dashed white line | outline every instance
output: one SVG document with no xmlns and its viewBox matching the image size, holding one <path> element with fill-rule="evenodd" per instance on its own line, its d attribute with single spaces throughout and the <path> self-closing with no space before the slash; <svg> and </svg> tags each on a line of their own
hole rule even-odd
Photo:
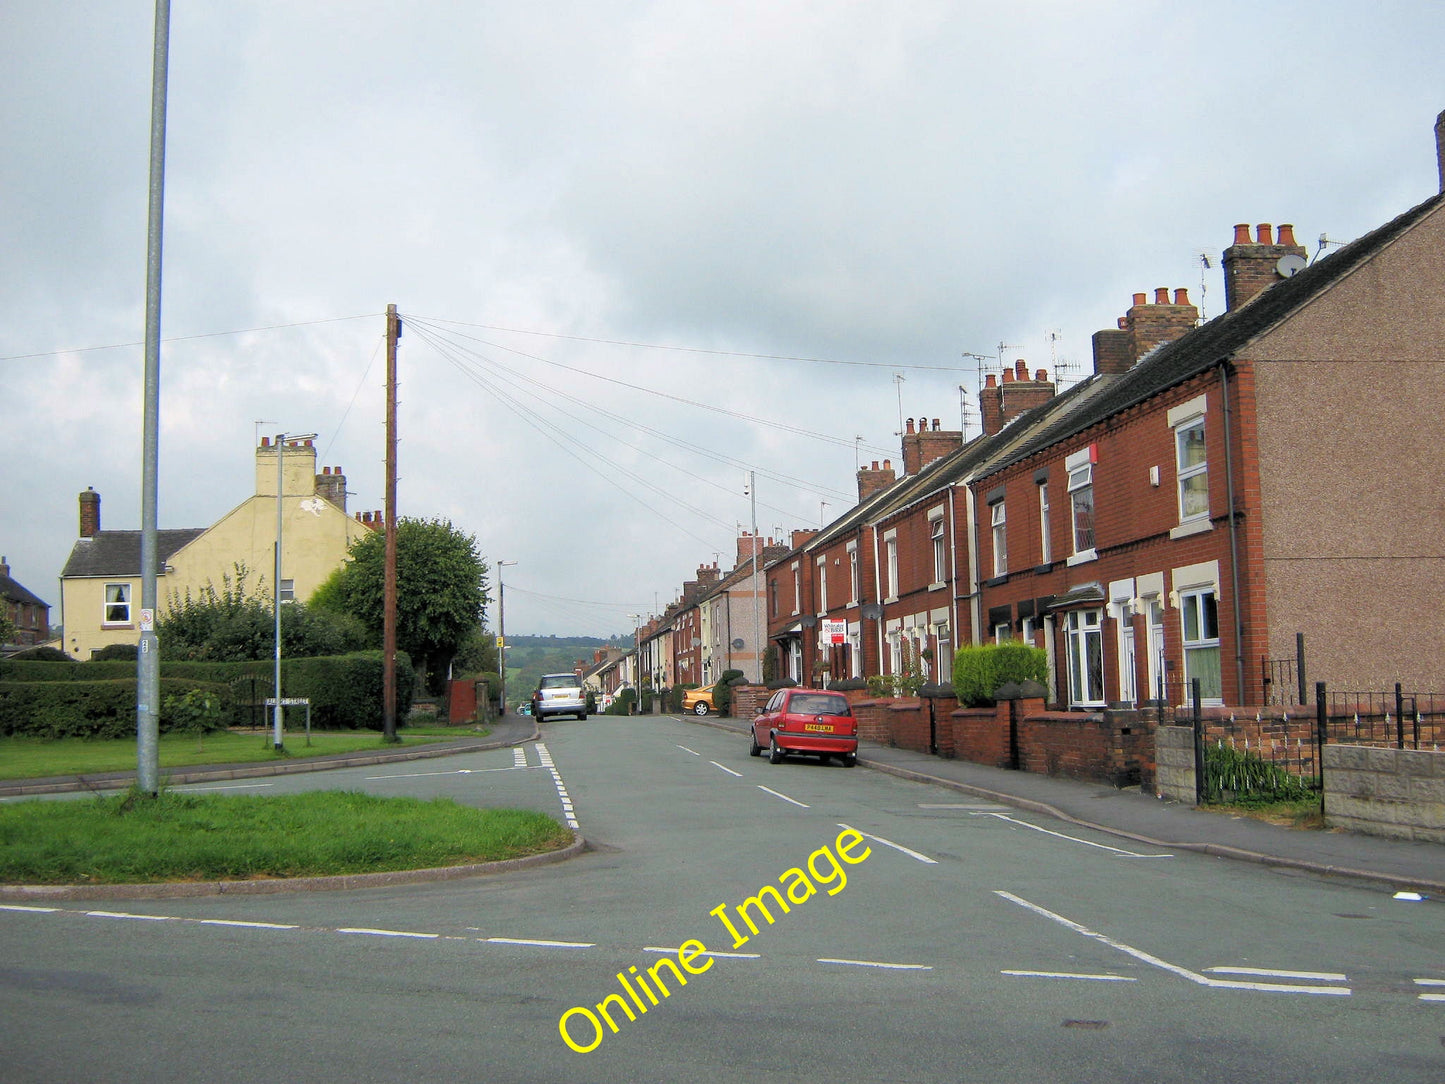
<svg viewBox="0 0 1445 1084">
<path fill-rule="evenodd" d="M 1000 974 L 1017 977 L 1034 977 L 1069 980 L 1082 980 L 1112 982 L 1134 982 L 1138 981 L 1136 977 L 1101 974 L 1069 973 L 1021 970 L 1002 970 Z"/>
<path fill-rule="evenodd" d="M 437 939 L 439 934 L 431 933 L 368 928 L 339 928 L 334 932 L 342 934 L 349 934 L 416 939 Z"/>
<path fill-rule="evenodd" d="M 834 958 L 820 958 L 815 961 L 821 964 L 856 966 L 892 970 L 914 970 L 929 971 L 933 970 L 931 965 L 896 963 Z"/>
<path fill-rule="evenodd" d="M 110 918 L 130 920 L 153 921 L 173 921 L 170 916 L 149 915 L 96 910 L 85 912 L 88 917 Z"/>
<path fill-rule="evenodd" d="M 781 799 L 801 808 L 808 809 L 812 807 L 788 796 L 763 785 L 759 784 L 758 788 Z"/>
<path fill-rule="evenodd" d="M 29 906 L 23 905 L 6 905 L 0 904 L 0 910 L 9 911 L 41 913 L 57 913 L 60 908 Z"/>
<path fill-rule="evenodd" d="M 1413 980 L 1415 985 L 1427 988 L 1436 988 L 1445 987 L 1445 980 L 1436 979 L 1417 978 Z M 1436 993 L 1422 992 L 1417 995 L 1417 1000 L 1435 1003 L 1445 1003 L 1445 993 Z"/>
<path fill-rule="evenodd" d="M 541 766 L 551 774 L 562 805 L 565 823 L 574 830 L 578 830 L 580 826 L 578 821 L 569 795 L 547 747 L 541 741 L 534 744 Z"/>
<path fill-rule="evenodd" d="M 1251 990 L 1264 992 L 1295 993 L 1331 996 L 1350 996 L 1351 990 L 1347 987 L 1326 987 L 1263 983 L 1215 979 L 1171 963 L 1098 932 L 1089 929 L 1049 910 L 1006 891 L 995 890 L 996 895 L 1082 935 L 1090 938 L 1151 965 L 1207 987 Z"/>
<path fill-rule="evenodd" d="M 274 783 L 251 783 L 249 784 L 238 784 L 207 786 L 188 786 L 184 789 L 189 793 L 217 791 L 223 791 L 237 789 L 260 789 L 272 787 Z"/>
<path fill-rule="evenodd" d="M 220 919 L 197 919 L 193 921 L 201 925 L 282 930 L 290 930 L 299 929 L 299 926 L 291 924 L 281 924 L 257 921 L 226 920 Z"/>
<path fill-rule="evenodd" d="M 729 952 L 706 950 L 696 955 L 714 958 L 729 959 L 760 959 L 762 954 Z M 651 953 L 669 955 L 675 955 L 681 950 L 677 948 L 671 948 L 652 946 L 645 946 L 642 951 Z"/>
<path fill-rule="evenodd" d="M 839 822 L 837 826 L 846 830 L 854 831 L 866 838 L 899 851 L 925 864 L 938 864 L 936 860 L 902 845 L 870 833 L 864 832 L 844 823 Z"/>
<path fill-rule="evenodd" d="M 1278 970 L 1243 967 L 1220 966 L 1204 969 L 1208 973 L 1224 974 L 1330 982 L 1346 982 L 1347 978 L 1346 974 Z"/>
<path fill-rule="evenodd" d="M 676 747 L 692 755 L 697 756 L 702 755 L 698 752 L 685 746 L 680 745 L 676 745 Z"/>
<path fill-rule="evenodd" d="M 735 777 L 741 778 L 742 774 L 715 761 L 710 761 L 709 763 Z"/>
<path fill-rule="evenodd" d="M 595 943 L 585 943 L 538 939 L 519 939 L 500 937 L 490 937 L 481 939 L 488 943 L 571 949 L 582 949 L 595 947 Z"/>
<path fill-rule="evenodd" d="M 1061 833 L 1024 821 L 1003 813 L 979 811 L 970 815 L 992 817 L 1045 834 L 1114 853 L 1122 857 L 1145 859 L 1172 858 L 1171 854 L 1143 854 Z"/>
</svg>

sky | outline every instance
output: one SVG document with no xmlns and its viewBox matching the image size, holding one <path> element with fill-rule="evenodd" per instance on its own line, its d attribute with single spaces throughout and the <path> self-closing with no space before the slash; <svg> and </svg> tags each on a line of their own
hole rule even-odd
<svg viewBox="0 0 1445 1084">
<path fill-rule="evenodd" d="M 1439 190 L 1433 122 L 1445 105 L 1445 4 L 1424 0 L 1169 3 L 1096 0 L 730 0 L 726 2 L 174 2 L 171 16 L 162 315 L 159 526 L 207 527 L 252 493 L 257 435 L 315 432 L 320 462 L 346 471 L 352 512 L 384 506 L 384 310 L 395 303 L 405 322 L 399 350 L 399 514 L 449 520 L 505 569 L 507 633 L 610 636 L 663 609 L 702 563 L 731 567 L 739 528 L 775 536 L 836 518 L 856 501 L 856 467 L 899 455 L 901 419 L 924 417 L 976 433 L 978 375 L 1022 358 L 1071 382 L 1091 371 L 1091 334 L 1116 323 L 1135 293 L 1184 287 L 1210 318 L 1224 307 L 1218 259 L 1238 222 L 1291 223 L 1312 254 L 1360 235 Z M 78 533 L 77 493 L 97 489 L 105 529 L 140 529 L 144 303 L 154 5 L 138 0 L 15 5 L 0 41 L 0 297 L 0 420 L 5 436 L 0 545 L 14 577 L 59 610 L 58 576 Z"/>
</svg>

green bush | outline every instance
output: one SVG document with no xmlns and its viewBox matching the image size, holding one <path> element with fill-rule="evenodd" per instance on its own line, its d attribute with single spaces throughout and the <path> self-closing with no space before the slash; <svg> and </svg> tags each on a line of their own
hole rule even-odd
<svg viewBox="0 0 1445 1084">
<path fill-rule="evenodd" d="M 637 699 L 637 692 L 629 686 L 620 690 L 604 714 L 610 715 L 623 716 L 632 714 L 631 708 Z"/>
<path fill-rule="evenodd" d="M 48 682 L 0 682 L 0 736 L 21 736 L 49 739 L 77 737 L 103 739 L 135 737 L 137 727 L 137 688 L 135 678 L 94 681 Z M 161 677 L 159 684 L 160 703 L 159 732 L 188 731 L 197 727 L 199 717 L 213 717 L 215 728 L 230 725 L 234 718 L 236 703 L 229 687 L 223 684 L 197 682 L 189 679 Z"/>
<path fill-rule="evenodd" d="M 715 686 L 714 691 L 714 704 L 719 714 L 725 716 L 729 714 L 731 705 L 731 686 L 734 681 L 744 678 L 743 670 L 729 669 L 724 671 Z"/>
<path fill-rule="evenodd" d="M 1016 641 L 1006 643 L 965 646 L 954 655 L 952 683 L 961 705 L 978 706 L 993 704 L 995 692 L 1004 684 L 1031 681 L 1046 685 L 1048 677 L 1047 653 L 1042 649 Z"/>
<path fill-rule="evenodd" d="M 1256 802 L 1290 801 L 1311 798 L 1315 793 L 1313 789 L 1297 777 L 1253 754 L 1217 743 L 1205 747 L 1204 785 L 1200 800 L 1211 804 L 1227 800 L 1246 805 Z"/>
<path fill-rule="evenodd" d="M 688 684 L 680 683 L 673 686 L 669 692 L 667 702 L 671 712 L 677 714 L 682 712 L 685 693 L 689 688 L 696 688 L 697 684 Z"/>
<path fill-rule="evenodd" d="M 384 672 L 382 651 L 367 651 L 345 655 L 283 661 L 282 688 L 284 697 L 309 698 L 311 706 L 312 726 L 319 729 L 383 729 L 382 704 Z M 396 718 L 403 719 L 410 713 L 417 677 L 408 656 L 398 651 L 396 670 Z"/>
<path fill-rule="evenodd" d="M 91 661 L 109 662 L 114 661 L 127 661 L 134 665 L 138 655 L 138 645 L 133 643 L 115 643 L 91 652 Z"/>
</svg>

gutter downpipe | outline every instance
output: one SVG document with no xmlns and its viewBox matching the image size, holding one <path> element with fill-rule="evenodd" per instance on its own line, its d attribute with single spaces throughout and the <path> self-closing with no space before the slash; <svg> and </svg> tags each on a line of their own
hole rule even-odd
<svg viewBox="0 0 1445 1084">
<path fill-rule="evenodd" d="M 969 557 L 970 609 L 973 635 L 970 642 L 975 645 L 982 643 L 981 636 L 982 629 L 981 590 L 977 574 L 978 568 L 978 519 L 976 513 L 976 501 L 970 478 L 965 490 Z"/>
<path fill-rule="evenodd" d="M 956 497 L 956 483 L 950 483 L 948 487 L 949 545 L 950 571 L 950 615 L 952 626 L 950 631 L 952 652 L 956 653 L 959 647 L 958 598 L 957 594 L 958 574 L 955 501 Z M 940 672 L 938 676 L 941 680 L 945 676 Z"/>
<path fill-rule="evenodd" d="M 878 546 L 877 525 L 875 521 L 870 527 L 872 538 L 873 561 L 875 574 L 875 596 L 882 611 L 883 605 L 883 597 L 881 587 L 881 575 Z M 877 673 L 880 677 L 885 673 L 884 664 L 884 633 L 886 618 L 886 611 L 878 619 L 877 626 L 878 668 Z"/>
<path fill-rule="evenodd" d="M 1243 619 L 1240 607 L 1240 584 L 1233 457 L 1232 452 L 1232 432 L 1228 360 L 1220 362 L 1220 376 L 1223 405 L 1226 474 L 1229 511 L 1229 527 L 1232 604 L 1234 621 L 1237 703 L 1243 705 L 1245 701 L 1245 691 L 1243 643 Z"/>
</svg>

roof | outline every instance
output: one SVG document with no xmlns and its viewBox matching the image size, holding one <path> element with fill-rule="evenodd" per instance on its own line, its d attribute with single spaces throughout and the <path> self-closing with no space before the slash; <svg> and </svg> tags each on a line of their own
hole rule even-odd
<svg viewBox="0 0 1445 1084">
<path fill-rule="evenodd" d="M 1085 383 L 1107 379 L 1107 388 L 1100 389 L 1076 410 L 1068 411 L 1050 424 L 1038 425 L 1011 454 L 990 465 L 990 473 L 1007 467 L 1112 417 L 1235 356 L 1245 346 L 1292 315 L 1376 255 L 1445 202 L 1443 191 L 1290 277 L 1272 285 L 1249 302 L 1148 353 L 1129 370 L 1112 378 L 1095 377 Z"/>
<path fill-rule="evenodd" d="M 26 605 L 36 605 L 48 608 L 49 604 L 45 602 L 7 574 L 0 575 L 0 597 L 9 601 Z"/>
<path fill-rule="evenodd" d="M 94 537 L 78 539 L 61 573 L 62 579 L 111 576 L 133 577 L 141 575 L 141 531 L 100 531 Z M 157 530 L 157 574 L 161 574 L 165 563 L 179 550 L 205 532 L 205 528 Z"/>
</svg>

